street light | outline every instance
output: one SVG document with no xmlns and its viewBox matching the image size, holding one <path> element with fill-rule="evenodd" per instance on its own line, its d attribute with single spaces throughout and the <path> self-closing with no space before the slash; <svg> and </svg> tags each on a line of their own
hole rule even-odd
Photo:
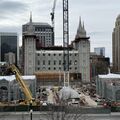
<svg viewBox="0 0 120 120">
<path fill-rule="evenodd" d="M 32 114 L 33 110 L 31 108 L 30 113 L 30 120 L 32 120 Z"/>
</svg>

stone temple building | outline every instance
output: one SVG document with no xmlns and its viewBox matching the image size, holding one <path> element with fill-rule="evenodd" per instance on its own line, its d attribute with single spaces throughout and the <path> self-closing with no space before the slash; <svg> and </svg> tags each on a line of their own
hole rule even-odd
<svg viewBox="0 0 120 120">
<path fill-rule="evenodd" d="M 24 33 L 23 38 L 23 60 L 24 74 L 27 75 L 31 75 L 35 73 L 36 72 L 42 71 L 45 72 L 53 71 L 58 72 L 63 72 L 63 49 L 65 49 L 61 46 L 46 47 L 42 47 L 38 50 L 36 46 L 37 46 L 37 42 L 36 42 L 38 38 L 36 37 L 35 32 L 33 25 L 32 18 L 30 18 L 30 20 L 28 28 L 26 32 Z M 81 23 L 81 18 L 79 21 L 79 24 L 75 38 L 69 46 L 69 72 L 72 73 L 77 73 L 81 74 L 81 81 L 84 83 L 89 83 L 90 81 L 90 44 L 89 37 L 87 37 L 85 27 L 84 29 L 84 24 Z"/>
</svg>

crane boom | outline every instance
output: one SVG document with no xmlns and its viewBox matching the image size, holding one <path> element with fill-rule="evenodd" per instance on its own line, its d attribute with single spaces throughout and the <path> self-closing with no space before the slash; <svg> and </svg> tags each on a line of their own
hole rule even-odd
<svg viewBox="0 0 120 120">
<path fill-rule="evenodd" d="M 55 12 L 56 2 L 58 0 L 54 0 L 53 6 L 51 14 L 51 19 L 53 30 L 54 28 L 54 16 Z"/>
<path fill-rule="evenodd" d="M 53 31 L 53 41 L 55 38 L 55 29 L 54 31 L 55 27 L 55 18 L 54 20 L 55 13 L 56 1 L 58 0 L 54 0 L 52 11 L 50 14 L 51 15 L 51 19 Z"/>
<path fill-rule="evenodd" d="M 16 79 L 20 85 L 26 97 L 27 101 L 27 102 L 31 103 L 33 99 L 32 97 L 32 93 L 31 92 L 23 80 L 21 76 L 21 74 L 18 69 L 15 65 L 10 65 L 10 67 L 9 67 L 12 72 L 15 73 Z"/>
</svg>

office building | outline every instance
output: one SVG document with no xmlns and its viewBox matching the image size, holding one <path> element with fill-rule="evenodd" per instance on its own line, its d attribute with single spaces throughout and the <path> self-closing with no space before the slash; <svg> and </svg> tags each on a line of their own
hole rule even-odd
<svg viewBox="0 0 120 120">
<path fill-rule="evenodd" d="M 24 74 L 26 75 L 30 75 L 36 73 L 34 72 L 43 71 L 55 71 L 60 72 L 58 71 L 63 71 L 63 47 L 45 47 L 39 50 L 36 49 L 36 45 L 37 39 L 36 35 L 34 31 L 34 23 L 33 25 L 32 20 L 30 17 L 30 23 L 28 29 L 28 30 L 23 36 L 23 40 L 24 62 L 23 61 L 24 67 Z M 80 21 L 76 36 L 74 41 L 72 43 L 70 48 L 69 46 L 69 62 L 70 66 L 69 69 L 70 73 L 80 73 L 82 82 L 87 83 L 91 82 L 90 81 L 90 44 L 89 37 L 86 37 L 86 32 L 84 27 L 85 26 L 81 24 L 81 19 Z"/>
<path fill-rule="evenodd" d="M 48 23 L 33 22 L 32 22 L 34 33 L 35 34 L 37 38 L 36 43 L 37 41 L 36 46 L 36 48 L 39 49 L 42 47 L 49 47 L 54 46 L 54 39 L 53 34 L 54 36 L 53 29 Z M 30 22 L 27 23 L 22 26 L 22 32 L 23 36 L 27 33 L 29 25 L 30 25 Z"/>
<path fill-rule="evenodd" d="M 110 58 L 108 57 L 104 57 L 106 56 L 96 54 L 95 52 L 91 52 L 90 56 L 90 60 L 91 74 L 91 80 L 95 81 L 96 77 L 96 76 L 104 74 L 107 74 L 108 72 L 108 68 L 110 68 Z"/>
<path fill-rule="evenodd" d="M 94 48 L 94 52 L 98 55 L 105 56 L 105 47 L 96 47 L 98 48 Z"/>
<path fill-rule="evenodd" d="M 5 33 L 0 33 L 0 44 L 1 48 L 0 49 L 0 61 L 4 62 L 6 57 L 5 58 L 5 54 L 12 53 L 15 55 L 15 64 L 17 64 L 19 60 L 19 45 L 17 33 L 11 33 L 3 32 Z"/>
<path fill-rule="evenodd" d="M 112 37 L 112 53 L 113 67 L 113 72 L 118 72 L 119 74 L 120 70 L 120 15 L 118 15 L 116 19 L 115 26 L 113 30 Z"/>
</svg>

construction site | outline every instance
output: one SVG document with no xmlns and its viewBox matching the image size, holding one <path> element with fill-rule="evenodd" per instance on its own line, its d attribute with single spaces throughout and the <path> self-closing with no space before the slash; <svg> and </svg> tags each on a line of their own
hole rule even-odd
<svg viewBox="0 0 120 120">
<path fill-rule="evenodd" d="M 117 91 L 119 96 L 119 86 L 116 87 L 115 91 L 113 96 L 108 95 L 109 98 L 106 97 L 106 89 L 114 90 L 110 85 L 116 80 L 110 81 L 109 87 L 106 85 L 107 81 L 106 76 L 98 76 L 97 80 L 91 82 L 90 73 L 91 72 L 90 65 L 90 44 L 89 37 L 86 36 L 86 32 L 83 24 L 81 26 L 81 18 L 75 39 L 70 46 L 69 43 L 69 15 L 68 0 L 63 0 L 63 47 L 58 47 L 55 51 L 53 46 L 51 51 L 47 51 L 46 48 L 42 48 L 41 51 L 35 51 L 36 45 L 38 43 L 34 42 L 36 36 L 34 35 L 32 27 L 33 27 L 31 16 L 30 17 L 30 21 L 28 27 L 28 33 L 22 37 L 28 42 L 24 43 L 24 57 L 23 55 L 24 61 L 24 66 L 20 68 L 13 64 L 6 64 L 2 65 L 2 69 L 4 66 L 4 72 L 7 76 L 0 76 L 0 120 L 4 119 L 5 120 L 16 120 L 16 118 L 24 120 L 32 119 L 37 120 L 69 120 L 67 119 L 74 120 L 93 120 L 93 119 L 97 120 L 95 114 L 98 114 L 99 118 L 104 116 L 109 119 L 111 114 L 111 105 L 113 105 L 112 107 L 119 105 L 119 98 L 112 100 L 118 102 L 111 102 L 111 99 L 114 95 L 114 98 Z M 56 2 L 58 0 L 54 0 L 54 2 L 51 14 L 51 18 L 53 30 L 54 33 L 54 25 L 55 21 L 54 18 Z M 51 56 L 52 60 L 48 58 Z M 40 63 L 42 60 L 42 67 Z M 103 83 L 102 78 L 105 79 Z M 35 58 L 39 58 L 36 60 L 35 62 Z M 48 64 L 46 66 L 46 60 Z M 55 65 L 58 63 L 59 61 L 59 65 Z M 62 49 L 60 51 L 57 49 Z M 41 67 L 43 70 L 41 72 Z M 23 75 L 23 73 L 27 73 Z M 114 77 L 110 79 L 114 79 Z M 110 103 L 117 103 L 113 104 Z"/>
<path fill-rule="evenodd" d="M 46 71 L 34 71 L 34 68 L 30 66 L 35 64 L 33 59 L 34 55 L 30 53 L 29 52 L 33 50 L 34 53 L 34 49 L 29 50 L 33 45 L 30 48 L 28 43 L 26 42 L 24 46 L 28 46 L 27 51 L 25 56 L 24 54 L 24 64 L 25 62 L 24 69 L 20 72 L 18 69 L 15 65 L 7 65 L 7 70 L 9 67 L 12 72 L 13 73 L 9 73 L 6 75 L 14 75 L 11 77 L 12 76 L 7 76 L 7 78 L 1 77 L 1 87 L 0 91 L 1 95 L 0 97 L 1 103 L 0 105 L 2 106 L 6 105 L 11 106 L 22 104 L 27 105 L 37 106 L 42 105 L 54 105 L 63 106 L 67 105 L 80 106 L 97 107 L 97 104 L 95 100 L 90 97 L 93 96 L 98 97 L 95 95 L 96 91 L 95 86 L 90 83 L 90 65 L 89 61 L 90 57 L 90 46 L 89 37 L 86 37 L 86 32 L 84 28 L 85 27 L 81 25 L 81 18 L 80 21 L 75 40 L 72 43 L 74 47 L 73 51 L 74 53 L 73 55 L 81 59 L 79 60 L 74 60 L 73 68 L 75 66 L 79 66 L 79 68 L 75 67 L 75 72 L 71 72 L 70 71 L 70 66 L 73 63 L 69 63 L 70 57 L 69 52 L 70 54 L 69 37 L 69 16 L 68 0 L 63 0 L 63 33 L 62 62 L 63 70 L 56 70 L 55 72 L 55 67 L 53 72 L 52 70 Z M 36 38 L 34 34 L 31 15 L 30 20 L 28 28 L 28 33 L 23 37 L 26 41 L 30 39 L 34 42 L 34 38 Z M 54 33 L 54 22 L 55 24 L 54 16 L 55 12 L 56 0 L 54 0 L 54 2 L 51 14 L 51 18 L 53 30 Z M 23 71 L 24 71 L 29 74 L 33 72 L 32 76 L 28 75 L 29 76 L 22 76 Z M 85 49 L 84 49 L 85 44 L 89 48 Z M 33 64 L 30 64 L 29 63 L 29 58 L 31 62 L 32 63 L 33 60 Z M 52 52 L 50 53 L 54 55 L 54 56 L 58 56 Z M 78 49 L 78 51 L 75 51 L 74 49 Z M 43 61 L 43 66 L 45 63 L 45 61 Z M 56 63 L 56 61 L 54 61 L 54 66 Z M 43 56 L 45 56 L 45 53 L 43 53 Z M 61 56 L 59 51 L 59 56 Z M 61 64 L 61 61 L 58 62 Z M 72 67 L 71 66 L 71 71 L 72 71 Z M 50 61 L 48 61 L 49 63 L 50 65 Z M 47 55 L 50 56 L 50 54 Z M 77 62 L 80 61 L 80 63 Z"/>
</svg>

